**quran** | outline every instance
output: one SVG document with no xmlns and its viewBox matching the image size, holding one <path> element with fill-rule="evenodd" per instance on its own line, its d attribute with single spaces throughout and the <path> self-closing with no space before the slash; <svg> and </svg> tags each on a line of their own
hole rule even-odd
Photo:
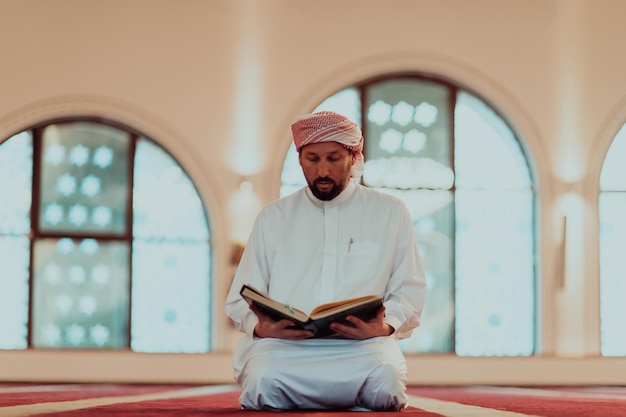
<svg viewBox="0 0 626 417">
<path fill-rule="evenodd" d="M 244 284 L 239 293 L 249 305 L 254 305 L 271 318 L 276 321 L 287 319 L 294 322 L 294 328 L 310 330 L 314 333 L 313 338 L 320 338 L 341 337 L 328 327 L 333 322 L 354 326 L 344 318 L 349 315 L 356 316 L 362 320 L 367 321 L 374 317 L 383 304 L 382 297 L 376 295 L 362 296 L 323 304 L 318 306 L 308 315 L 302 311 L 289 305 L 275 300 L 264 294 L 252 286 Z"/>
</svg>

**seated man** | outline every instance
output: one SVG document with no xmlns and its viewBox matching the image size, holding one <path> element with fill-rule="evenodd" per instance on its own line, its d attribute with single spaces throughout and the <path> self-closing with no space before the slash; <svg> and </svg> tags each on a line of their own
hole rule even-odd
<svg viewBox="0 0 626 417">
<path fill-rule="evenodd" d="M 399 410 L 407 406 L 406 386 L 407 376 L 406 361 L 396 341 L 410 336 L 413 329 L 418 326 L 425 299 L 426 285 L 409 212 L 402 200 L 358 184 L 363 167 L 363 137 L 357 125 L 341 115 L 331 112 L 318 112 L 300 118 L 292 126 L 293 137 L 308 186 L 266 206 L 257 218 L 227 298 L 226 311 L 239 330 L 246 333 L 237 346 L 233 359 L 235 378 L 243 390 L 239 400 L 244 409 L 271 410 L 318 409 L 370 410 Z M 243 284 L 250 284 L 274 299 L 308 313 L 319 304 L 360 296 L 375 294 L 383 297 L 384 303 L 374 318 L 364 321 L 354 316 L 348 316 L 349 325 L 338 322 L 330 325 L 339 337 L 329 338 L 312 338 L 312 332 L 294 327 L 290 320 L 275 321 L 256 308 L 249 306 L 239 293 Z"/>
</svg>

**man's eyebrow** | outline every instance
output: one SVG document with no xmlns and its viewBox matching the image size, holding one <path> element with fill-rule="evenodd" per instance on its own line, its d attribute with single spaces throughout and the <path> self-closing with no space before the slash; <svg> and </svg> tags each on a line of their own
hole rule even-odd
<svg viewBox="0 0 626 417">
<path fill-rule="evenodd" d="M 314 151 L 310 151 L 306 153 L 306 156 L 312 155 L 311 156 L 331 155 L 340 154 L 341 152 L 341 150 L 334 150 L 332 151 L 320 153 Z"/>
</svg>

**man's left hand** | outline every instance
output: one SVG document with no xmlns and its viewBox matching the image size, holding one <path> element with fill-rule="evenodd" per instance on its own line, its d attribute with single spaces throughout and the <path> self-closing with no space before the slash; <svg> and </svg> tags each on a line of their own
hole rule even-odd
<svg viewBox="0 0 626 417">
<path fill-rule="evenodd" d="M 365 339 L 382 336 L 387 336 L 393 333 L 395 329 L 384 321 L 384 315 L 385 307 L 383 306 L 378 311 L 375 317 L 368 321 L 364 321 L 355 316 L 346 316 L 346 320 L 353 324 L 352 326 L 335 322 L 330 325 L 331 329 L 340 335 L 348 339 L 360 340 Z"/>
</svg>

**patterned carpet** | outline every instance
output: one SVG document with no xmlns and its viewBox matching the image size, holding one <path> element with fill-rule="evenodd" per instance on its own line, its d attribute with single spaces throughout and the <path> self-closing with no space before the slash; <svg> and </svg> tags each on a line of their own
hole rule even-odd
<svg viewBox="0 0 626 417">
<path fill-rule="evenodd" d="M 230 385 L 196 386 L 166 385 L 42 384 L 0 384 L 0 417 L 45 416 L 53 417 L 70 416 L 100 417 L 105 416 L 169 416 L 184 417 L 241 416 L 253 417 L 276 416 L 278 413 L 241 411 L 237 402 L 238 388 Z M 411 406 L 398 414 L 409 417 L 626 417 L 626 387 L 591 387 L 581 388 L 537 387 L 496 387 L 471 386 L 467 387 L 409 387 Z M 298 416 L 354 415 L 355 412 L 326 411 L 322 412 L 300 411 L 279 413 L 281 417 Z M 371 412 L 367 416 L 389 416 L 391 413 Z"/>
</svg>

